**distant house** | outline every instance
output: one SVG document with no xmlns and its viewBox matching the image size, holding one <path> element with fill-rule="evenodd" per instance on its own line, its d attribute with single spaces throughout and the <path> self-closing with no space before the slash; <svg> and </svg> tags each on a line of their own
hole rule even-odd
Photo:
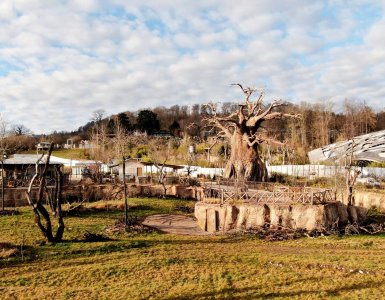
<svg viewBox="0 0 385 300">
<path fill-rule="evenodd" d="M 151 164 L 144 162 L 139 159 L 128 159 L 126 160 L 125 161 L 125 173 L 126 177 L 131 178 L 136 177 L 140 177 L 152 172 Z M 119 163 L 119 178 L 123 178 L 123 163 Z"/>
<path fill-rule="evenodd" d="M 154 163 L 149 162 L 145 162 L 140 159 L 131 159 L 125 159 L 125 170 L 126 178 L 133 178 L 138 177 L 151 176 L 159 172 L 159 170 Z M 164 172 L 176 174 L 177 170 L 185 168 L 183 166 L 167 164 L 163 164 L 164 169 L 163 170 Z M 119 163 L 119 178 L 123 179 L 123 163 Z"/>
<path fill-rule="evenodd" d="M 36 171 L 36 163 L 40 156 L 35 154 L 16 154 L 11 157 L 3 160 L 2 165 L 4 169 L 4 176 L 9 187 L 26 186 L 32 178 Z M 55 166 L 63 166 L 60 162 L 50 159 L 47 175 L 48 178 L 54 178 Z M 42 160 L 39 163 L 39 169 L 42 170 L 46 162 L 47 156 L 44 156 Z"/>
<path fill-rule="evenodd" d="M 37 150 L 40 151 L 48 150 L 50 147 L 51 143 L 47 142 L 39 142 L 36 146 Z"/>
<path fill-rule="evenodd" d="M 84 178 L 87 177 L 91 176 L 92 172 L 98 169 L 99 165 L 94 161 L 85 161 L 81 162 L 75 162 L 70 166 L 71 170 L 70 177 L 69 177 L 71 182 L 75 182 L 79 181 Z"/>
<path fill-rule="evenodd" d="M 66 144 L 63 145 L 63 148 L 66 149 L 70 149 L 75 148 L 75 144 L 73 143 L 73 139 L 67 139 Z"/>
<path fill-rule="evenodd" d="M 89 149 L 93 148 L 92 143 L 88 140 L 82 140 L 79 144 L 79 148 L 84 149 Z"/>
<path fill-rule="evenodd" d="M 62 158 L 54 156 L 51 156 L 51 160 L 61 163 L 64 167 L 65 172 L 71 182 L 75 182 L 79 181 L 84 178 L 94 174 L 102 172 L 103 173 L 110 173 L 109 165 L 103 164 L 102 162 L 93 160 L 81 160 Z"/>
<path fill-rule="evenodd" d="M 152 137 L 167 138 L 172 138 L 173 136 L 170 131 L 157 131 L 152 134 L 154 136 Z"/>
</svg>

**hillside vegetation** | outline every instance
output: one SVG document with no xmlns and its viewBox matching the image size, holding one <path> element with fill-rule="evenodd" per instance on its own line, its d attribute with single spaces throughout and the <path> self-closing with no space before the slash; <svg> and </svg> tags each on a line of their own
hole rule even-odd
<svg viewBox="0 0 385 300">
<path fill-rule="evenodd" d="M 89 155 L 87 150 L 85 149 L 81 149 L 77 148 L 75 149 L 57 149 L 52 152 L 52 155 L 58 157 L 68 159 L 82 160 L 86 160 L 89 159 Z M 30 150 L 28 151 L 21 151 L 20 154 L 37 154 L 36 150 Z"/>
<path fill-rule="evenodd" d="M 67 159 L 84 160 L 89 159 L 89 155 L 86 149 L 60 149 L 52 151 L 52 155 L 54 156 Z"/>
<path fill-rule="evenodd" d="M 306 238 L 291 241 L 267 242 L 250 235 L 185 236 L 168 235 L 155 232 L 135 234 L 119 233 L 107 233 L 106 228 L 114 224 L 122 215 L 121 202 L 97 202 L 89 205 L 81 211 L 66 217 L 65 242 L 54 245 L 42 244 L 40 234 L 34 224 L 32 214 L 28 208 L 23 208 L 18 215 L 0 217 L 1 234 L 0 239 L 0 286 L 2 299 L 63 299 L 67 298 L 84 299 L 191 299 L 255 298 L 320 299 L 328 297 L 362 299 L 380 299 L 385 291 L 384 277 L 385 273 L 385 236 L 357 236 Z M 143 216 L 156 213 L 179 213 L 178 206 L 193 207 L 194 202 L 175 200 L 130 199 L 130 215 Z M 103 234 L 111 239 L 103 242 L 83 242 L 81 237 L 86 231 Z"/>
</svg>

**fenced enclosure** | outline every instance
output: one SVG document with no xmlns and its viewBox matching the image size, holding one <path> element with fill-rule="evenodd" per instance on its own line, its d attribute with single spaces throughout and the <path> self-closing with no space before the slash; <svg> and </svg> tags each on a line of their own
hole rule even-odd
<svg viewBox="0 0 385 300">
<path fill-rule="evenodd" d="M 324 204 L 334 202 L 341 197 L 336 191 L 326 188 L 321 188 L 293 186 L 284 186 L 271 183 L 255 182 L 247 182 L 239 183 L 228 180 L 222 180 L 215 184 L 212 183 L 204 185 L 204 201 L 212 199 L 220 200 L 221 205 L 230 201 L 241 201 L 253 203 L 264 203 L 269 204 L 273 203 L 288 204 L 298 203 L 305 204 Z"/>
</svg>

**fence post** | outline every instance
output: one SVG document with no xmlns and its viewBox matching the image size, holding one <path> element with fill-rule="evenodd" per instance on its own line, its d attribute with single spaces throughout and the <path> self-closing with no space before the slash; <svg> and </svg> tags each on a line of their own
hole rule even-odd
<svg viewBox="0 0 385 300">
<path fill-rule="evenodd" d="M 221 192 L 221 205 L 225 204 L 224 203 L 224 190 L 222 187 Z"/>
</svg>

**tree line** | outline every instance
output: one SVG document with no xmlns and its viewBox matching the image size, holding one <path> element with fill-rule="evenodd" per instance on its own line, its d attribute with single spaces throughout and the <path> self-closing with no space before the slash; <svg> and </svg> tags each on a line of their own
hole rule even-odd
<svg viewBox="0 0 385 300">
<path fill-rule="evenodd" d="M 334 142 L 351 138 L 351 137 L 385 129 L 385 110 L 376 111 L 365 103 L 352 100 L 345 100 L 341 112 L 336 112 L 333 104 L 317 103 L 313 104 L 304 102 L 297 104 L 288 103 L 279 110 L 302 115 L 302 119 L 300 123 L 289 120 L 273 120 L 266 125 L 271 133 L 281 140 L 289 140 L 308 149 L 320 147 Z M 160 107 L 132 112 L 128 111 L 100 119 L 93 117 L 91 121 L 72 133 L 81 135 L 85 138 L 89 137 L 89 133 L 96 123 L 101 122 L 108 127 L 109 132 L 113 133 L 116 123 L 120 122 L 129 131 L 145 131 L 150 135 L 160 130 L 169 132 L 174 135 L 185 134 L 204 137 L 206 131 L 203 127 L 202 120 L 208 113 L 206 104 L 195 104 L 191 106 L 183 106 L 175 105 L 168 108 Z M 237 109 L 238 103 L 225 102 L 217 104 L 219 113 L 225 115 Z M 194 128 L 189 125 L 195 124 Z"/>
<path fill-rule="evenodd" d="M 288 103 L 278 109 L 283 112 L 292 113 L 303 115 L 301 120 L 282 119 L 267 121 L 264 125 L 273 138 L 282 142 L 299 152 L 304 152 L 355 136 L 385 129 L 385 109 L 377 111 L 365 103 L 354 100 L 345 100 L 341 111 L 337 112 L 334 104 L 324 103 L 314 103 L 302 102 L 298 104 Z M 58 144 L 64 144 L 70 138 L 76 143 L 82 140 L 91 139 L 92 131 L 96 124 L 105 126 L 107 133 L 113 136 L 118 123 L 128 134 L 135 131 L 146 132 L 149 136 L 163 130 L 174 136 L 180 137 L 189 136 L 193 138 L 203 140 L 212 133 L 209 128 L 206 128 L 202 121 L 208 114 L 207 106 L 200 104 L 192 105 L 174 105 L 168 108 L 161 106 L 150 109 L 146 109 L 135 112 L 128 111 L 106 117 L 104 110 L 97 110 L 93 112 L 90 121 L 76 130 L 71 132 L 64 131 L 60 132 L 54 132 L 48 135 L 32 137 L 30 130 L 24 125 L 14 125 L 12 129 L 2 134 L 3 138 L 7 138 L 13 149 L 22 150 L 32 150 L 38 140 L 48 140 Z M 227 115 L 238 108 L 238 104 L 230 102 L 217 103 L 217 110 L 220 114 Z"/>
</svg>

